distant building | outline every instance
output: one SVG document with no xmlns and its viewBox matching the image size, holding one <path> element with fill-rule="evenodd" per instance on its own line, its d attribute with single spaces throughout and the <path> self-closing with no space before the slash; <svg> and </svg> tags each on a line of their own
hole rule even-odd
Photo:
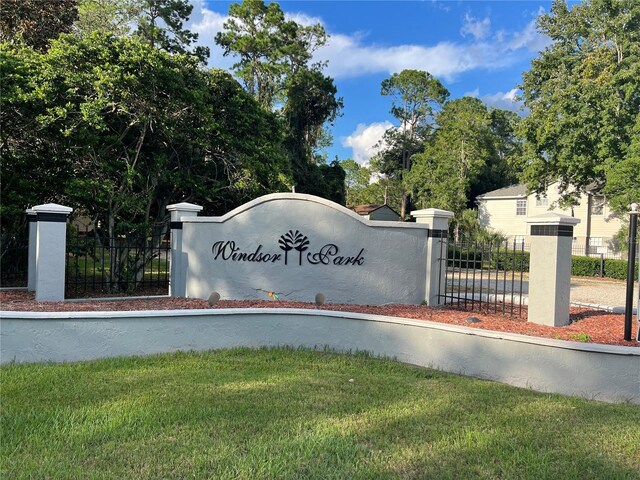
<svg viewBox="0 0 640 480">
<path fill-rule="evenodd" d="M 529 234 L 526 219 L 551 211 L 580 219 L 580 223 L 574 228 L 573 249 L 574 254 L 607 254 L 613 252 L 613 238 L 622 226 L 622 221 L 610 208 L 604 195 L 600 194 L 598 188 L 589 188 L 579 196 L 579 205 L 567 208 L 551 207 L 559 199 L 558 184 L 554 183 L 548 187 L 545 195 L 537 199 L 535 194 L 527 195 L 526 185 L 514 185 L 489 192 L 477 197 L 479 225 L 493 231 L 500 231 L 513 240 L 529 244 Z"/>
<path fill-rule="evenodd" d="M 369 204 L 367 205 L 363 205 L 349 206 L 347 207 L 368 220 L 385 221 L 400 221 L 400 215 L 387 205 L 381 205 Z"/>
</svg>

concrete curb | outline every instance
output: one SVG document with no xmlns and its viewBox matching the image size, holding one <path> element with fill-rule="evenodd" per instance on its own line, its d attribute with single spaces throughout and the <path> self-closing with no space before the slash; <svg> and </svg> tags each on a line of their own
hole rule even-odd
<svg viewBox="0 0 640 480">
<path fill-rule="evenodd" d="M 212 310 L 137 311 L 131 312 L 0 312 L 0 362 L 67 362 L 120 356 L 145 355 L 178 351 L 200 351 L 235 347 L 296 346 L 311 348 L 327 347 L 344 352 L 364 350 L 376 355 L 394 358 L 401 362 L 499 382 L 544 392 L 565 394 L 611 402 L 628 402 L 640 404 L 640 347 L 589 344 L 492 331 L 426 321 L 357 313 L 298 309 L 217 309 Z"/>
</svg>

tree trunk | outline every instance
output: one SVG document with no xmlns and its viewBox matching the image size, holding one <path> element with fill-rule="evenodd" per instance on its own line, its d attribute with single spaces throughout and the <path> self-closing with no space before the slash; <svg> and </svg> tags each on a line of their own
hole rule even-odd
<svg viewBox="0 0 640 480">
<path fill-rule="evenodd" d="M 407 194 L 405 189 L 403 186 L 402 190 L 401 207 L 400 218 L 401 216 L 400 221 L 405 221 L 406 208 L 407 202 Z"/>
</svg>

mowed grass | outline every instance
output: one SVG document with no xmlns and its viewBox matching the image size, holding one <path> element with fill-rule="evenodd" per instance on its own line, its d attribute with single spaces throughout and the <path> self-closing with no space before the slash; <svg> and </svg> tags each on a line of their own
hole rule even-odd
<svg viewBox="0 0 640 480">
<path fill-rule="evenodd" d="M 126 358 L 58 365 L 10 365 L 1 368 L 1 478 L 231 478 L 370 479 L 399 478 L 609 479 L 640 478 L 640 406 L 608 404 L 529 391 L 369 357 L 365 354 L 349 355 L 293 349 L 238 349 L 203 353 L 181 353 L 139 358 Z"/>
</svg>

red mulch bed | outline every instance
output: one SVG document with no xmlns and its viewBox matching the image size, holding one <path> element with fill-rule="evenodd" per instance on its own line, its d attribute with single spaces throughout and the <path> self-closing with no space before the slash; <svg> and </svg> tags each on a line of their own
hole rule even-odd
<svg viewBox="0 0 640 480">
<path fill-rule="evenodd" d="M 430 307 L 419 305 L 387 305 L 381 306 L 326 304 L 320 309 L 375 314 L 439 322 L 497 331 L 574 341 L 584 341 L 589 338 L 589 343 L 632 346 L 640 347 L 640 343 L 635 341 L 628 342 L 623 340 L 624 324 L 624 315 L 583 308 L 571 308 L 571 324 L 563 327 L 551 327 L 528 322 L 524 319 L 512 318 L 500 314 L 472 312 L 448 307 Z M 117 311 L 184 309 L 200 309 L 211 308 L 206 300 L 178 298 L 137 299 L 112 301 L 100 300 L 81 302 L 35 302 L 33 293 L 21 291 L 0 292 L 0 310 L 49 312 L 70 311 Z M 317 309 L 314 303 L 268 301 L 264 300 L 248 301 L 221 300 L 212 308 L 296 308 Z M 635 315 L 633 321 L 632 338 L 636 338 L 638 325 Z M 477 323 L 468 323 L 467 319 L 471 316 L 475 317 L 481 321 Z"/>
</svg>

